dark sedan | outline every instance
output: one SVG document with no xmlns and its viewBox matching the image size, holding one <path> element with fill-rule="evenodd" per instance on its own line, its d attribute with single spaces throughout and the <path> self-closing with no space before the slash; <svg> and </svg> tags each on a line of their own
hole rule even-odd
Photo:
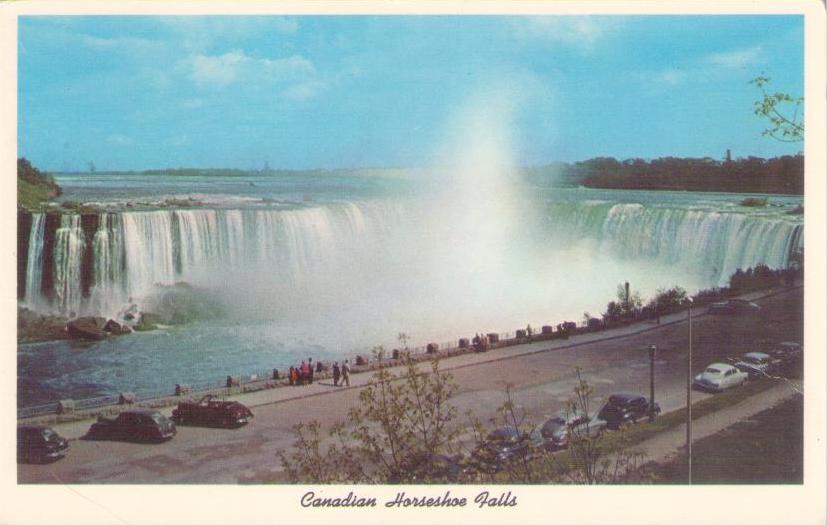
<svg viewBox="0 0 827 525">
<path fill-rule="evenodd" d="M 491 432 L 481 444 L 476 447 L 472 454 L 472 460 L 478 470 L 491 473 L 500 471 L 510 461 L 529 455 L 535 438 L 512 427 L 502 427 Z"/>
<path fill-rule="evenodd" d="M 146 442 L 161 442 L 171 439 L 177 432 L 175 425 L 171 420 L 157 411 L 147 410 L 131 410 L 119 413 L 116 418 L 99 417 L 97 422 L 92 425 L 86 435 L 86 439 L 114 440 Z"/>
<path fill-rule="evenodd" d="M 630 393 L 619 393 L 610 395 L 607 402 L 598 414 L 597 418 L 606 422 L 608 428 L 613 429 L 617 429 L 628 424 L 633 424 L 648 417 L 649 413 L 649 400 L 644 396 L 640 394 Z M 661 409 L 657 403 L 654 403 L 654 410 L 655 414 L 660 413 Z"/>
<path fill-rule="evenodd" d="M 18 462 L 38 463 L 43 463 L 56 460 L 65 456 L 66 451 L 69 447 L 68 441 L 50 428 L 41 426 L 25 426 L 17 428 L 17 458 Z"/>
<path fill-rule="evenodd" d="M 790 365 L 800 363 L 802 356 L 802 348 L 800 344 L 796 342 L 788 342 L 790 341 L 777 344 L 765 353 L 770 355 L 780 368 L 786 367 Z"/>
</svg>

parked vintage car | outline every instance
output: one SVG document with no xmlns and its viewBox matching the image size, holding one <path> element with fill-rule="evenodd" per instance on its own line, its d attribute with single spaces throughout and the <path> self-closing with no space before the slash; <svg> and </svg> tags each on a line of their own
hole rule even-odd
<svg viewBox="0 0 827 525">
<path fill-rule="evenodd" d="M 23 426 L 17 428 L 17 462 L 42 463 L 59 459 L 65 456 L 65 454 L 69 447 L 68 441 L 49 427 L 41 426 Z"/>
<path fill-rule="evenodd" d="M 483 442 L 475 448 L 472 454 L 472 462 L 478 470 L 490 473 L 497 472 L 503 469 L 509 461 L 528 456 L 531 452 L 532 446 L 541 444 L 542 438 L 538 435 L 533 435 L 522 432 L 512 427 L 502 427 L 490 432 Z"/>
<path fill-rule="evenodd" d="M 87 439 L 115 440 L 149 442 L 161 442 L 171 439 L 177 432 L 174 422 L 157 411 L 136 409 L 122 412 L 115 418 L 99 417 L 96 423 L 92 425 L 86 435 Z"/>
<path fill-rule="evenodd" d="M 700 374 L 695 377 L 693 383 L 693 387 L 703 390 L 717 392 L 742 385 L 748 378 L 748 374 L 732 365 L 721 363 L 712 363 Z"/>
<path fill-rule="evenodd" d="M 177 408 L 173 410 L 172 419 L 179 424 L 202 426 L 235 428 L 247 424 L 253 417 L 252 411 L 241 403 L 234 401 L 225 401 L 209 394 L 196 401 L 187 401 L 179 403 Z"/>
<path fill-rule="evenodd" d="M 792 364 L 800 360 L 803 354 L 803 350 L 801 344 L 796 342 L 788 341 L 784 342 L 778 343 L 771 348 L 767 353 L 782 366 Z"/>
<path fill-rule="evenodd" d="M 760 306 L 753 302 L 742 299 L 730 299 L 726 301 L 712 303 L 709 307 L 708 313 L 713 314 L 730 314 L 754 312 L 760 310 Z"/>
<path fill-rule="evenodd" d="M 609 396 L 608 400 L 598 413 L 597 418 L 606 422 L 606 428 L 614 430 L 631 423 L 636 423 L 641 420 L 646 419 L 649 415 L 649 401 L 644 395 L 633 393 L 617 393 Z M 655 414 L 659 414 L 661 410 L 658 404 L 654 403 L 654 410 Z"/>
<path fill-rule="evenodd" d="M 599 436 L 607 427 L 607 422 L 597 417 L 591 417 L 581 413 L 566 411 L 555 415 L 544 423 L 540 430 L 543 440 L 543 445 L 550 450 L 559 450 L 568 446 L 572 436 L 593 437 Z"/>
<path fill-rule="evenodd" d="M 763 376 L 771 372 L 776 364 L 775 360 L 768 354 L 761 352 L 750 352 L 743 355 L 734 365 L 737 368 L 748 374 L 750 378 Z"/>
</svg>

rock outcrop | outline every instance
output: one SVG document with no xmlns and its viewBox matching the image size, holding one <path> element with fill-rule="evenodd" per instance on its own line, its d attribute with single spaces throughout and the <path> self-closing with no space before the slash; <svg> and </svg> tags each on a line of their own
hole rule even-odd
<svg viewBox="0 0 827 525">
<path fill-rule="evenodd" d="M 105 328 L 107 325 L 107 320 L 102 317 L 80 317 L 70 321 L 66 325 L 67 332 L 73 338 L 91 340 L 100 340 L 106 338 L 107 334 Z"/>
</svg>

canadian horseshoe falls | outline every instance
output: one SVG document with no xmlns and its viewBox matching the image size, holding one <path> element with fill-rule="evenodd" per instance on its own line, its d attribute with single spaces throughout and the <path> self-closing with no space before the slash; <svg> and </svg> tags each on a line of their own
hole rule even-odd
<svg viewBox="0 0 827 525">
<path fill-rule="evenodd" d="M 447 341 L 482 331 L 512 331 L 529 323 L 534 326 L 580 319 L 585 311 L 599 316 L 618 284 L 626 280 L 646 299 L 658 289 L 679 284 L 691 291 L 724 284 L 736 269 L 765 264 L 773 268 L 786 268 L 793 253 L 804 245 L 802 216 L 787 213 L 801 203 L 801 197 L 771 196 L 772 206 L 759 209 L 740 206 L 743 195 L 519 187 L 521 206 L 479 223 L 490 203 L 477 193 L 453 206 L 402 180 L 371 180 L 385 195 L 342 199 L 323 190 L 309 200 L 272 202 L 250 198 L 240 207 L 233 194 L 198 195 L 212 204 L 191 208 L 128 210 L 119 205 L 91 213 L 33 213 L 29 219 L 20 304 L 35 311 L 69 316 L 100 315 L 122 321 L 131 312 L 157 311 L 165 288 L 180 282 L 209 291 L 220 312 L 217 316 L 98 342 L 43 342 L 18 345 L 21 403 L 45 402 L 64 396 L 91 396 L 123 391 L 153 391 L 180 382 L 198 382 L 270 368 L 285 368 L 305 358 L 330 359 L 367 352 L 374 345 L 394 346 L 397 333 L 406 332 L 414 342 Z M 68 192 L 95 192 L 98 181 L 62 181 Z M 284 181 L 261 176 L 255 186 L 276 193 Z M 365 180 L 344 177 L 337 184 L 360 186 Z M 289 181 L 313 186 L 312 179 Z M 476 198 L 480 209 L 468 208 Z M 229 187 L 242 181 L 224 181 Z"/>
<path fill-rule="evenodd" d="M 481 332 L 512 332 L 518 328 L 581 320 L 585 312 L 599 316 L 625 280 L 646 300 L 659 289 L 678 285 L 692 291 L 726 284 L 734 271 L 764 264 L 773 268 L 787 268 L 792 254 L 803 247 L 803 215 L 790 213 L 804 202 L 801 196 L 771 195 L 767 207 L 743 207 L 743 194 L 610 190 L 538 185 L 524 178 L 511 155 L 511 138 L 487 115 L 468 114 L 459 119 L 472 136 L 455 132 L 432 169 L 273 173 L 245 172 L 241 175 L 160 173 L 56 174 L 64 193 L 62 200 L 83 203 L 81 210 L 22 213 L 18 219 L 18 303 L 31 311 L 67 317 L 100 316 L 128 324 L 143 316 L 156 315 L 158 329 L 95 341 L 52 341 L 18 344 L 18 398 L 19 406 L 129 392 L 170 392 L 176 383 L 196 384 L 292 366 L 309 357 L 325 361 L 367 354 L 377 345 L 394 349 L 399 333 L 408 334 L 410 345 L 452 341 Z"/>
</svg>

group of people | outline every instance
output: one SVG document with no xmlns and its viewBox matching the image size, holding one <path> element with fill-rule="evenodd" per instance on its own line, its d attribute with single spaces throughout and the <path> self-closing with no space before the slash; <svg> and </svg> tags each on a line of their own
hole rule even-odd
<svg viewBox="0 0 827 525">
<path fill-rule="evenodd" d="M 290 366 L 288 374 L 288 380 L 290 385 L 304 385 L 313 383 L 314 373 L 320 373 L 325 369 L 320 361 L 314 365 L 311 357 L 306 361 L 302 361 L 299 366 Z M 345 360 L 341 366 L 335 361 L 332 367 L 334 386 L 350 386 L 349 378 L 350 372 L 349 361 Z"/>
<path fill-rule="evenodd" d="M 350 386 L 349 377 L 350 373 L 349 360 L 345 360 L 341 367 L 339 366 L 338 362 L 334 362 L 332 368 L 332 372 L 333 376 L 334 386 Z"/>
<path fill-rule="evenodd" d="M 484 350 L 488 348 L 489 344 L 489 339 L 487 335 L 477 333 L 474 337 L 472 341 L 474 348 L 478 351 Z"/>
</svg>

